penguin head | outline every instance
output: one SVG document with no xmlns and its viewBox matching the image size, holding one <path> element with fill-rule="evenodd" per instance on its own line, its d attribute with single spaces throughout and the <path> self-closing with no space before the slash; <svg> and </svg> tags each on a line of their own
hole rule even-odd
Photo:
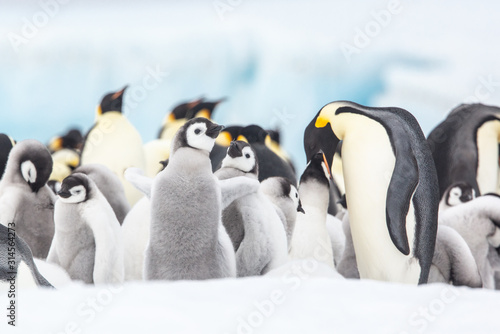
<svg viewBox="0 0 500 334">
<path fill-rule="evenodd" d="M 15 145 L 10 152 L 7 162 L 5 176 L 16 174 L 21 176 L 23 181 L 29 186 L 32 192 L 37 193 L 47 182 L 52 171 L 53 163 L 50 153 L 46 147 L 40 142 L 36 140 L 24 140 Z"/>
<path fill-rule="evenodd" d="M 475 191 L 472 186 L 467 183 L 463 182 L 459 182 L 450 186 L 445 193 L 445 198 L 447 206 L 454 206 L 473 200 L 476 196 Z"/>
<path fill-rule="evenodd" d="M 257 157 L 254 150 L 248 143 L 241 141 L 232 141 L 228 149 L 226 157 L 222 160 L 222 168 L 227 167 L 234 168 L 242 171 L 246 173 L 251 173 L 257 175 L 258 171 L 258 164 Z"/>
<path fill-rule="evenodd" d="M 215 143 L 215 140 L 223 128 L 223 126 L 217 124 L 205 118 L 195 118 L 186 122 L 178 131 L 174 139 L 172 153 L 174 153 L 178 148 L 185 147 L 189 147 L 210 153 Z"/>
<path fill-rule="evenodd" d="M 321 150 L 313 155 L 305 169 L 300 179 L 300 184 L 313 180 L 325 185 L 325 186 L 329 187 L 330 179 L 332 179 L 331 172 L 328 162 L 327 162 L 325 154 Z"/>
<path fill-rule="evenodd" d="M 238 136 L 239 136 L 241 131 L 244 128 L 241 126 L 228 126 L 223 129 L 217 138 L 216 141 L 217 144 L 224 147 L 229 147 L 232 141 L 233 141 L 237 140 Z"/>
<path fill-rule="evenodd" d="M 164 121 L 164 125 L 167 125 L 177 120 L 185 119 L 189 111 L 197 105 L 203 102 L 204 98 L 200 98 L 188 102 L 184 102 L 178 105 L 172 109 L 172 110 L 165 119 Z"/>
<path fill-rule="evenodd" d="M 107 112 L 122 112 L 122 108 L 123 100 L 124 93 L 128 86 L 125 86 L 122 90 L 115 92 L 106 94 L 102 99 L 100 104 L 97 109 L 98 116 L 102 115 Z"/>
<path fill-rule="evenodd" d="M 83 137 L 81 132 L 77 129 L 70 129 L 65 135 L 56 137 L 51 140 L 48 146 L 50 151 L 55 152 L 64 148 L 80 150 L 83 144 Z"/>
<path fill-rule="evenodd" d="M 266 130 L 257 125 L 250 125 L 241 129 L 239 136 L 238 135 L 237 140 L 245 141 L 251 144 L 265 144 L 267 136 L 268 137 L 269 136 Z"/>
<path fill-rule="evenodd" d="M 225 97 L 216 101 L 203 101 L 195 105 L 187 111 L 185 118 L 189 120 L 190 119 L 200 117 L 211 119 L 212 115 L 213 112 L 216 106 L 222 102 L 225 101 Z"/>
<path fill-rule="evenodd" d="M 306 155 L 307 161 L 310 161 L 316 153 L 321 149 L 325 155 L 327 163 L 332 166 L 336 148 L 339 144 L 339 139 L 335 135 L 332 129 L 330 124 L 325 124 L 324 127 L 317 127 L 316 124 L 321 111 L 320 110 L 306 128 L 304 134 L 304 148 Z"/>
<path fill-rule="evenodd" d="M 57 193 L 61 202 L 65 203 L 74 204 L 83 202 L 89 199 L 90 192 L 90 186 L 88 177 L 82 173 L 75 173 L 65 178 L 60 186 L 60 189 Z"/>
<path fill-rule="evenodd" d="M 300 199 L 299 194 L 295 186 L 287 179 L 283 177 L 271 177 L 262 181 L 261 186 L 261 190 L 267 195 L 272 198 L 277 202 L 288 203 L 287 206 L 292 203 L 294 211 L 305 213 Z"/>
</svg>

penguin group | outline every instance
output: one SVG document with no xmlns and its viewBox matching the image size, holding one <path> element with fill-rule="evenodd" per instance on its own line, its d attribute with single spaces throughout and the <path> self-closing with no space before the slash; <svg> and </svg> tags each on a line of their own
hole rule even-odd
<svg viewBox="0 0 500 334">
<path fill-rule="evenodd" d="M 0 134 L 0 248 L 3 253 L 13 239 L 18 246 L 16 274 L 28 276 L 31 286 L 56 287 L 61 284 L 49 270 L 61 270 L 67 279 L 90 284 L 114 284 L 137 280 L 203 280 L 267 275 L 294 261 L 316 261 L 347 279 L 368 279 L 417 285 L 436 282 L 480 288 L 500 289 L 500 108 L 480 104 L 462 105 L 453 110 L 426 138 L 416 119 L 409 111 L 396 107 L 374 108 L 347 101 L 337 101 L 326 104 L 304 126 L 304 149 L 307 165 L 300 175 L 281 144 L 279 129 L 267 130 L 256 124 L 218 124 L 213 119 L 214 111 L 226 98 L 210 100 L 200 96 L 180 103 L 168 112 L 157 129 L 151 129 L 158 137 L 147 144 L 123 112 L 125 88 L 105 94 L 97 106 L 95 122 L 84 136 L 77 127 L 62 132 L 45 145 L 33 138 L 17 142 L 5 134 Z M 0 283 L 8 282 L 9 263 L 3 256 L 0 260 Z M 11 235 L 9 227 L 15 228 L 15 237 Z"/>
</svg>

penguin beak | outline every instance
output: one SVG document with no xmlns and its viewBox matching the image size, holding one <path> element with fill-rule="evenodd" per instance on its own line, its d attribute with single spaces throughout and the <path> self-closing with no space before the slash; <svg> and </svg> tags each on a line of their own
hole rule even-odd
<svg viewBox="0 0 500 334">
<path fill-rule="evenodd" d="M 300 199 L 299 200 L 298 206 L 297 208 L 297 212 L 301 212 L 301 213 L 305 214 L 305 212 L 302 206 Z"/>
<path fill-rule="evenodd" d="M 242 155 L 242 151 L 243 147 L 241 144 L 241 142 L 233 141 L 230 143 L 230 147 L 228 148 L 227 155 L 233 158 L 241 157 Z"/>
<path fill-rule="evenodd" d="M 65 190 L 59 190 L 61 191 L 57 192 L 57 196 L 58 195 L 63 198 L 67 198 L 71 197 L 71 193 Z"/>
<path fill-rule="evenodd" d="M 325 155 L 321 149 L 320 152 L 322 154 L 323 160 L 324 163 L 328 172 L 329 176 L 330 179 L 333 180 L 333 177 L 331 173 L 331 169 L 328 163 Z"/>
<path fill-rule="evenodd" d="M 224 126 L 215 124 L 209 128 L 209 130 L 208 128 L 205 134 L 211 138 L 216 139 L 219 134 L 224 128 Z"/>
<path fill-rule="evenodd" d="M 462 202 L 467 202 L 472 200 L 472 195 L 470 194 L 462 196 L 460 198 L 461 203 Z"/>
<path fill-rule="evenodd" d="M 126 85 L 123 89 L 117 92 L 112 95 L 112 99 L 114 100 L 120 97 L 124 94 L 124 92 L 128 87 L 128 85 Z"/>
</svg>

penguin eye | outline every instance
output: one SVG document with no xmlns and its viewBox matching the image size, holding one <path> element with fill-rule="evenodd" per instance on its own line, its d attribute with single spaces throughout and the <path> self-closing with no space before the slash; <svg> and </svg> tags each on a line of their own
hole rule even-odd
<svg viewBox="0 0 500 334">
<path fill-rule="evenodd" d="M 251 157 L 250 156 L 247 152 L 247 154 L 245 154 L 245 156 L 247 159 Z"/>
<path fill-rule="evenodd" d="M 298 193 L 295 193 L 295 197 L 298 198 Z"/>
<path fill-rule="evenodd" d="M 198 135 L 201 133 L 201 129 L 197 128 L 197 130 L 196 128 L 194 132 L 197 136 Z"/>
</svg>

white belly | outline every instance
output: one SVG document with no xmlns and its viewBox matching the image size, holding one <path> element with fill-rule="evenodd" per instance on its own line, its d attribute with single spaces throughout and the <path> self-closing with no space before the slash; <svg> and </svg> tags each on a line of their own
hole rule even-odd
<svg viewBox="0 0 500 334">
<path fill-rule="evenodd" d="M 395 159 L 388 136 L 384 128 L 379 123 L 365 117 L 350 114 L 346 117 L 344 124 L 350 130 L 345 134 L 342 150 L 343 164 L 347 203 L 350 216 L 350 224 L 360 277 L 388 281 L 417 284 L 420 276 L 420 267 L 416 259 L 412 259 L 415 221 L 413 211 L 413 205 L 411 205 L 407 219 L 407 233 L 411 251 L 408 256 L 403 255 L 394 245 L 390 237 L 386 221 L 386 201 L 387 191 L 395 164 Z M 341 114 L 338 118 L 345 117 Z"/>
<path fill-rule="evenodd" d="M 498 160 L 499 156 L 498 151 L 498 145 L 499 141 L 498 139 L 500 132 L 500 121 L 490 121 L 485 123 L 478 129 L 477 136 L 478 163 L 477 176 L 477 181 L 481 194 L 496 192 L 498 183 Z"/>
</svg>

